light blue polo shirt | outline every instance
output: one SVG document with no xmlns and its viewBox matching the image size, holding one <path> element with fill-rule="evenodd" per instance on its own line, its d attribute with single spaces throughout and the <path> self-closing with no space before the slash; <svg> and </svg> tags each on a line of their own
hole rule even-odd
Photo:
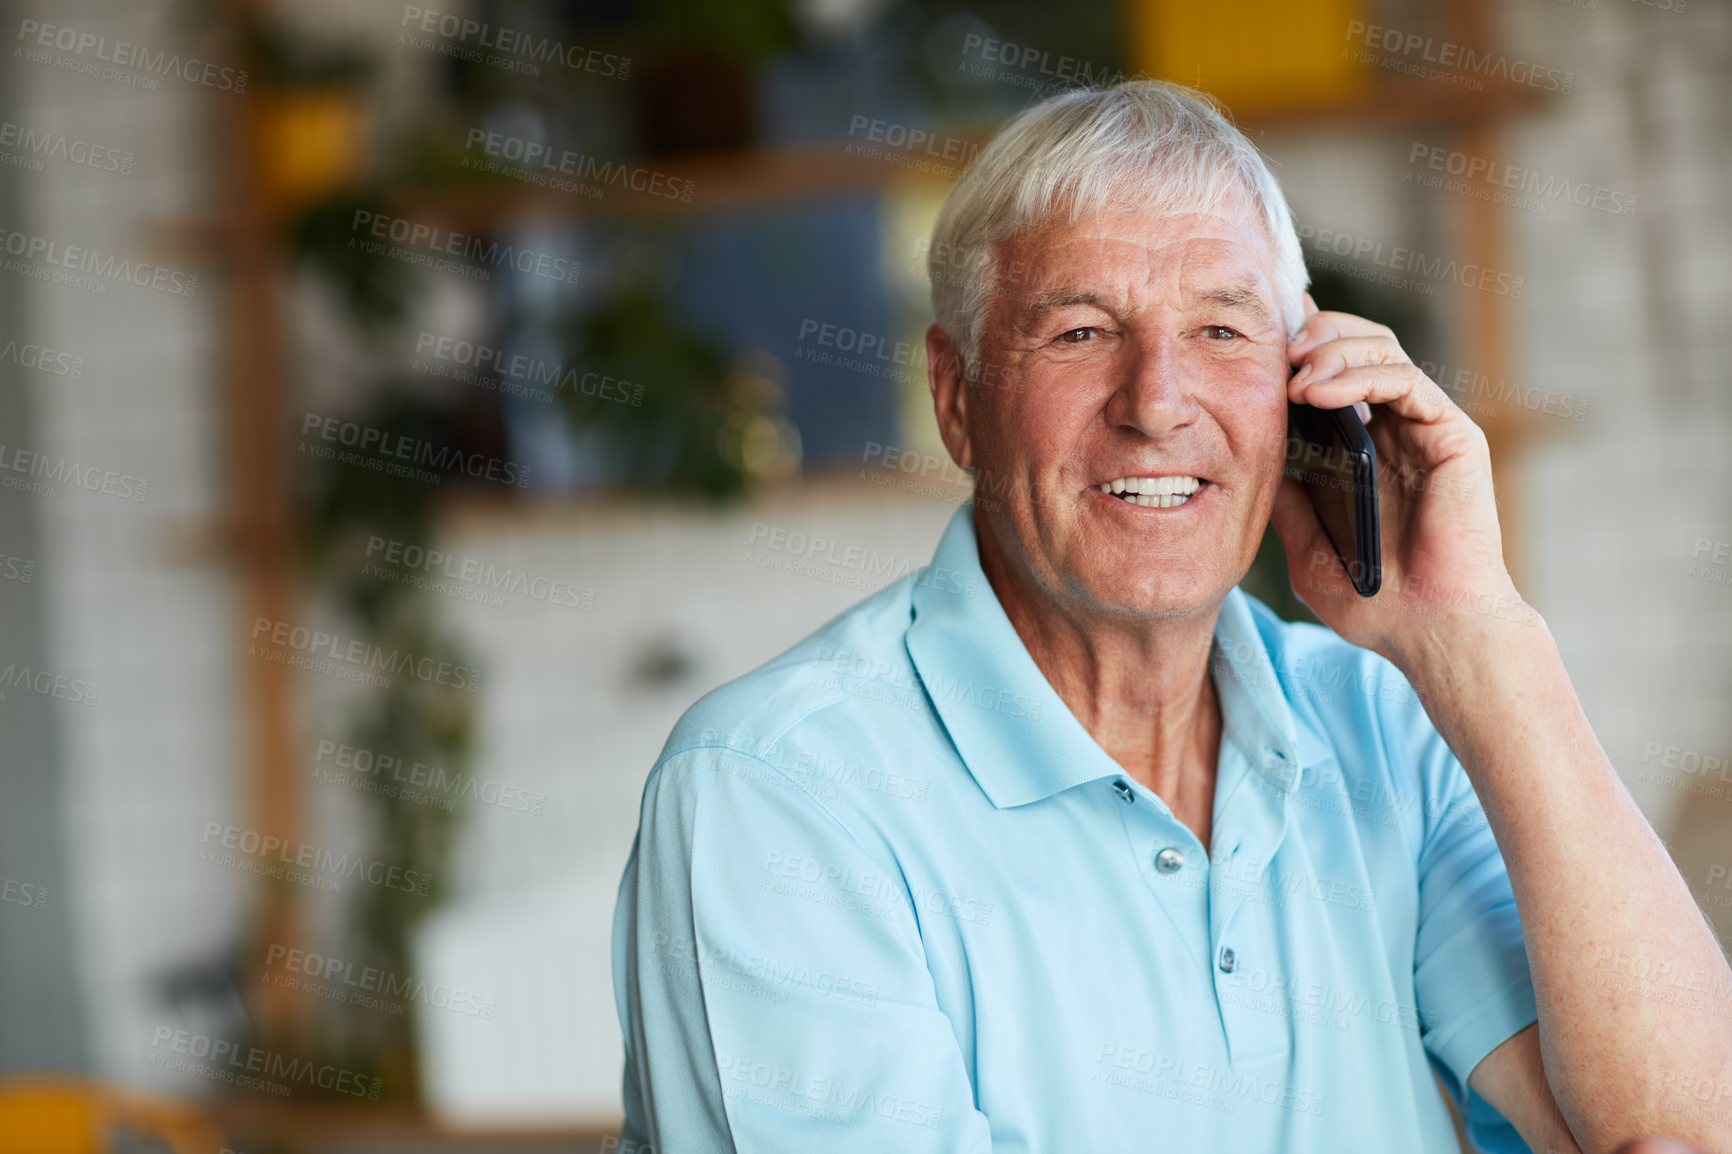
<svg viewBox="0 0 1732 1154">
<path fill-rule="evenodd" d="M 639 834 L 621 883 L 613 933 L 615 993 L 626 1046 L 621 1154 L 779 1151 L 800 1154 L 1304 1151 L 1377 1154 L 1459 1151 L 1433 1070 L 1439 1071 L 1483 1149 L 1526 1151 L 1525 1143 L 1465 1082 L 1480 1058 L 1537 1018 L 1519 922 L 1502 860 L 1467 777 L 1392 664 L 1315 626 L 1285 623 L 1240 589 L 1223 603 L 1210 662 L 1224 716 L 1210 851 L 1097 745 L 1041 675 L 983 575 L 966 503 L 927 566 L 846 611 L 780 657 L 702 698 L 678 723 L 644 788 Z"/>
</svg>

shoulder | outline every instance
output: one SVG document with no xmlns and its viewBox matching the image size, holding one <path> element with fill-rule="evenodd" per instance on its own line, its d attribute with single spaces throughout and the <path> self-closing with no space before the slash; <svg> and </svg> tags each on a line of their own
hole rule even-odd
<svg viewBox="0 0 1732 1154">
<path fill-rule="evenodd" d="M 759 755 L 800 724 L 861 696 L 849 690 L 864 678 L 888 685 L 907 682 L 902 671 L 913 672 L 904 644 L 911 615 L 911 578 L 904 578 L 844 611 L 770 661 L 710 691 L 686 710 L 672 731 L 658 760 L 658 765 L 686 751 L 710 748 Z"/>
<path fill-rule="evenodd" d="M 943 735 L 906 651 L 906 631 L 913 619 L 908 577 L 848 609 L 772 660 L 708 693 L 688 709 L 675 726 L 644 785 L 639 840 L 683 861 L 700 854 L 723 858 L 768 845 L 774 853 L 787 854 L 791 845 L 827 861 L 860 860 L 887 872 L 901 838 L 923 824 L 935 807 L 925 804 L 939 777 L 936 768 L 913 769 L 933 760 L 908 754 L 932 749 L 930 738 Z"/>
<path fill-rule="evenodd" d="M 705 695 L 679 719 L 645 785 L 641 829 L 659 836 L 695 836 L 698 828 L 743 814 L 823 839 L 844 839 L 882 863 L 895 861 L 908 846 L 947 836 L 947 819 L 971 805 L 990 805 L 958 756 L 908 651 L 907 636 L 913 617 L 912 589 L 927 576 L 920 570 L 848 609 L 769 662 Z"/>
</svg>

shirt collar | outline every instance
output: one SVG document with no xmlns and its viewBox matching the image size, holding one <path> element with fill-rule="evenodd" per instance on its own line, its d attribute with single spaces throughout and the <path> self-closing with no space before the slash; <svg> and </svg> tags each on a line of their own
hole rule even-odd
<svg viewBox="0 0 1732 1154">
<path fill-rule="evenodd" d="M 932 570 L 961 576 L 961 581 L 916 581 L 912 592 L 913 618 L 905 639 L 909 655 L 934 706 L 967 768 L 996 807 L 1005 808 L 1040 800 L 1076 785 L 1125 772 L 1093 739 L 1052 688 L 1024 646 L 981 569 L 971 501 L 963 504 L 951 519 L 934 556 Z M 1223 715 L 1223 742 L 1236 744 L 1248 763 L 1285 797 L 1299 780 L 1294 720 L 1248 596 L 1235 587 L 1224 601 L 1217 621 L 1211 663 Z"/>
</svg>

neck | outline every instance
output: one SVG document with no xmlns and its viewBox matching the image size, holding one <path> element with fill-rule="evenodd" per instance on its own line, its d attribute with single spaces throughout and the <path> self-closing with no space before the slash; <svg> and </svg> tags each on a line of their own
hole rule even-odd
<svg viewBox="0 0 1732 1154">
<path fill-rule="evenodd" d="M 1052 596 L 1000 546 L 989 525 L 975 517 L 982 569 L 1026 649 L 1060 698 L 1099 745 L 1133 777 L 1161 797 L 1175 812 L 1209 820 L 1222 718 L 1208 664 L 1220 605 L 1182 618 L 1129 620 L 1106 618 Z M 1207 845 L 1206 831 L 1197 834 Z"/>
</svg>

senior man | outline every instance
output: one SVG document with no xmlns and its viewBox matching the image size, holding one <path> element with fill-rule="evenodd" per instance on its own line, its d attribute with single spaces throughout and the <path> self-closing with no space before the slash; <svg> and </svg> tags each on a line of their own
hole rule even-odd
<svg viewBox="0 0 1732 1154">
<path fill-rule="evenodd" d="M 1601 1152 L 1651 1133 L 1732 1151 L 1732 974 L 1686 887 L 1595 741 L 1545 624 L 1520 598 L 1503 565 L 1485 437 L 1378 324 L 1314 307 L 1289 209 L 1255 148 L 1203 99 L 1170 85 L 1139 82 L 1057 96 L 1022 113 L 982 152 L 951 194 L 934 230 L 930 384 L 946 449 L 977 481 L 926 567 L 860 603 L 775 660 L 706 696 L 681 719 L 649 777 L 615 915 L 614 981 L 626 1046 L 622 1151 L 699 1152 L 1455 1151 L 1440 1080 L 1484 1149 Z M 1282 476 L 1288 399 L 1325 408 L 1364 404 L 1382 462 L 1383 592 L 1355 595 L 1301 489 Z M 1334 630 L 1284 623 L 1238 588 L 1272 517 L 1298 594 Z"/>
</svg>

